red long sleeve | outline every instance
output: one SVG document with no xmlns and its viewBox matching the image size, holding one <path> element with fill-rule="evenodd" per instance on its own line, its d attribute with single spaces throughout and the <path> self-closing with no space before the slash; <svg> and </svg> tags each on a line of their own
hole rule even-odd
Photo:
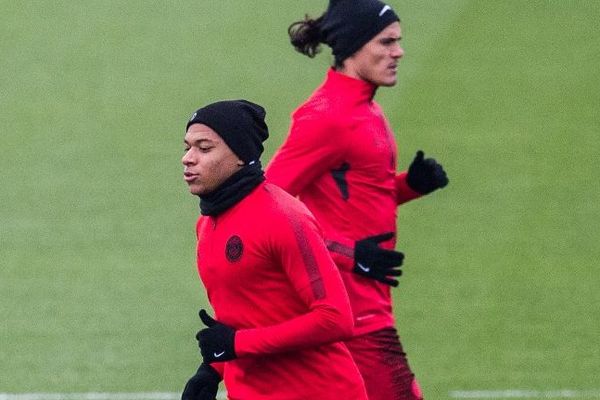
<svg viewBox="0 0 600 400">
<path fill-rule="evenodd" d="M 300 349 L 349 338 L 352 334 L 353 322 L 349 303 L 342 280 L 331 259 L 313 218 L 298 218 L 292 209 L 280 208 L 270 220 L 269 238 L 270 250 L 275 262 L 283 267 L 283 270 L 299 299 L 307 307 L 307 312 L 278 324 L 265 327 L 239 330 L 236 335 L 236 352 L 239 356 L 267 354 Z"/>
<path fill-rule="evenodd" d="M 407 172 L 405 171 L 398 174 L 395 179 L 396 185 L 396 201 L 398 205 L 400 205 L 412 200 L 422 197 L 422 194 L 411 189 L 406 180 Z"/>
<path fill-rule="evenodd" d="M 239 203 L 217 217 L 200 217 L 197 226 L 198 244 L 197 251 L 198 269 L 217 320 L 236 329 L 235 350 L 238 358 L 223 364 L 225 386 L 231 398 L 270 399 L 280 398 L 293 399 L 317 398 L 331 400 L 340 398 L 365 399 L 360 375 L 346 347 L 339 341 L 352 335 L 353 321 L 349 302 L 340 274 L 332 261 L 314 217 L 303 204 L 276 186 L 266 183 L 260 185 Z"/>
<path fill-rule="evenodd" d="M 419 196 L 406 185 L 405 173 L 397 173 L 397 150 L 393 133 L 380 107 L 373 99 L 375 87 L 364 81 L 351 78 L 331 69 L 322 85 L 292 114 L 292 122 L 288 136 L 267 167 L 266 174 L 267 180 L 281 187 L 304 202 L 322 227 L 327 245 L 334 260 L 342 273 L 342 277 L 349 294 L 355 321 L 355 334 L 359 334 L 394 325 L 389 287 L 374 280 L 360 276 L 351 272 L 354 266 L 353 252 L 355 242 L 370 236 L 396 231 L 397 206 Z M 381 244 L 385 248 L 395 248 L 395 239 Z"/>
</svg>

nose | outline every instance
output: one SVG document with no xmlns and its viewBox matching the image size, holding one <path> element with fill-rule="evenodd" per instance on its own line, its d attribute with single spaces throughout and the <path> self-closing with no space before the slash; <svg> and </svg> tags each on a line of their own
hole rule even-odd
<svg viewBox="0 0 600 400">
<path fill-rule="evenodd" d="M 393 49 L 392 53 L 392 57 L 396 59 L 399 59 L 403 57 L 405 52 L 403 51 L 405 50 L 401 47 L 399 43 L 396 43 L 396 44 Z"/>
<path fill-rule="evenodd" d="M 190 149 L 186 151 L 185 152 L 181 160 L 183 165 L 186 166 L 193 164 L 193 159 L 191 153 L 191 149 Z"/>
</svg>

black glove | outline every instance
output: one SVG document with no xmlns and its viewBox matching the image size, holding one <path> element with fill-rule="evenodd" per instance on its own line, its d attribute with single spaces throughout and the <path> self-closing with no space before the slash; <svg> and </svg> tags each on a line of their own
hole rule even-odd
<svg viewBox="0 0 600 400">
<path fill-rule="evenodd" d="M 418 150 L 414 159 L 409 167 L 407 175 L 407 183 L 410 188 L 419 193 L 423 194 L 427 194 L 444 187 L 448 184 L 449 180 L 442 166 L 435 159 L 431 158 L 424 159 L 424 151 Z"/>
<path fill-rule="evenodd" d="M 378 246 L 379 243 L 389 240 L 394 236 L 393 232 L 387 233 L 370 237 L 355 242 L 355 264 L 353 272 L 363 276 L 371 278 L 394 287 L 398 286 L 399 281 L 388 276 L 400 276 L 403 272 L 399 269 L 402 264 L 404 258 L 404 254 L 396 251 L 383 249 Z"/>
<path fill-rule="evenodd" d="M 217 361 L 227 361 L 236 358 L 234 346 L 235 329 L 225 325 L 215 320 L 207 314 L 205 310 L 201 309 L 199 313 L 200 318 L 204 324 L 208 327 L 199 331 L 196 336 L 204 362 L 209 363 Z"/>
<path fill-rule="evenodd" d="M 194 376 L 189 379 L 185 386 L 181 399 L 184 400 L 215 400 L 218 390 L 219 383 L 222 379 L 215 369 L 208 364 L 202 363 Z"/>
</svg>

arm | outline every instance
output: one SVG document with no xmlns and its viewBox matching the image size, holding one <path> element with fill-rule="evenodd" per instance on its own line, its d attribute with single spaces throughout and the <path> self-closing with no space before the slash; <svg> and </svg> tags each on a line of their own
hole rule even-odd
<svg viewBox="0 0 600 400">
<path fill-rule="evenodd" d="M 303 216 L 293 215 L 280 223 L 288 225 L 274 234 L 273 245 L 274 256 L 278 258 L 296 293 L 307 307 L 307 312 L 284 322 L 271 326 L 237 331 L 235 349 L 239 357 L 281 352 L 317 346 L 335 341 L 342 340 L 352 335 L 353 320 L 349 302 L 342 280 L 324 244 L 315 222 Z"/>
<path fill-rule="evenodd" d="M 338 240 L 326 240 L 326 245 L 339 268 L 348 272 L 352 272 L 367 278 L 374 279 L 385 284 L 396 287 L 399 283 L 396 278 L 402 275 L 400 268 L 403 262 L 404 254 L 394 250 L 390 250 L 380 247 L 381 243 L 394 238 L 394 232 L 389 232 L 383 234 L 367 237 L 361 240 L 355 242 Z"/>
<path fill-rule="evenodd" d="M 289 134 L 283 145 L 278 150 L 266 168 L 265 173 L 267 180 L 283 189 L 294 196 L 298 196 L 311 182 L 340 165 L 344 157 L 346 142 L 339 138 L 340 129 L 324 116 L 317 115 L 305 116 L 299 116 L 295 115 L 292 121 Z"/>
<path fill-rule="evenodd" d="M 339 273 L 330 257 L 312 217 L 292 211 L 293 215 L 276 219 L 276 231 L 270 232 L 265 248 L 272 254 L 274 264 L 282 268 L 293 291 L 289 296 L 298 298 L 306 305 L 305 312 L 285 321 L 272 325 L 253 328 L 236 330 L 213 319 L 202 309 L 199 316 L 208 328 L 199 331 L 197 337 L 204 362 L 226 361 L 241 357 L 271 354 L 318 346 L 323 344 L 341 340 L 351 336 L 353 327 L 353 320 L 348 298 Z"/>
<path fill-rule="evenodd" d="M 343 162 L 345 141 L 337 137 L 340 129 L 327 120 L 325 116 L 314 116 L 310 117 L 294 115 L 289 134 L 286 140 L 276 153 L 266 168 L 265 175 L 270 182 L 282 188 L 293 196 L 297 196 L 312 182 L 318 177 L 328 173 Z M 325 241 L 335 264 L 343 271 L 352 271 L 354 264 L 354 241 L 343 237 L 327 234 Z"/>
<path fill-rule="evenodd" d="M 404 171 L 396 175 L 395 179 L 396 197 L 396 202 L 398 206 L 422 196 L 422 194 L 414 190 L 408 185 L 407 180 L 408 171 Z"/>
<path fill-rule="evenodd" d="M 341 271 L 352 272 L 355 264 L 354 256 L 355 248 L 355 241 L 342 237 L 334 237 L 328 235 L 325 239 L 326 246 L 334 262 Z"/>
</svg>

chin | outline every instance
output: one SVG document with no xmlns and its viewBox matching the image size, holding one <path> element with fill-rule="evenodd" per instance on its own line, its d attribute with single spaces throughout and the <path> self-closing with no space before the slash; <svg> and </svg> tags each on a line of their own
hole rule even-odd
<svg viewBox="0 0 600 400">
<path fill-rule="evenodd" d="M 396 85 L 397 81 L 397 80 L 396 76 L 390 77 L 392 76 L 388 77 L 382 77 L 381 79 L 377 80 L 374 82 L 377 86 L 382 87 L 391 87 Z"/>
<path fill-rule="evenodd" d="M 193 186 L 189 186 L 189 192 L 193 195 L 202 196 L 204 193 L 205 195 L 205 190 L 203 188 L 195 186 L 191 185 Z"/>
<path fill-rule="evenodd" d="M 397 82 L 397 78 L 395 74 L 394 76 L 383 80 L 382 86 L 390 87 L 395 86 Z"/>
<path fill-rule="evenodd" d="M 376 85 L 378 87 L 392 87 L 396 85 L 396 81 L 379 81 L 381 82 L 377 82 Z"/>
</svg>

